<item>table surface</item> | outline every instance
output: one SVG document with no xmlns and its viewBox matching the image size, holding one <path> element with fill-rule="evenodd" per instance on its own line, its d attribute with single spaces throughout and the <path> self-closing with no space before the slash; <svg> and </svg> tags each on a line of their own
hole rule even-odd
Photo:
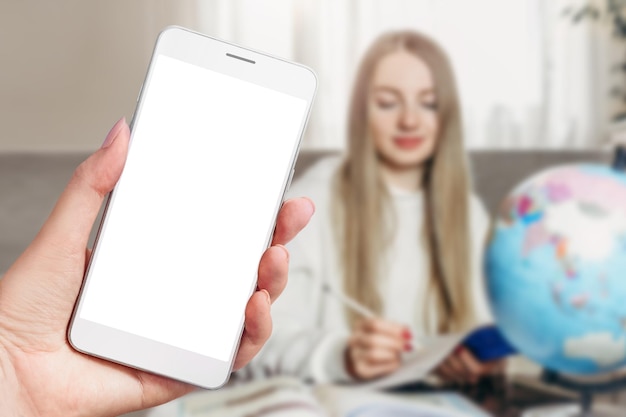
<svg viewBox="0 0 626 417">
<path fill-rule="evenodd" d="M 449 386 L 444 389 L 455 392 L 467 398 L 491 415 L 499 417 L 521 417 L 525 411 L 536 407 L 575 404 L 579 404 L 579 397 L 576 393 L 543 383 L 536 378 L 520 379 L 508 379 L 503 376 L 486 378 L 473 386 Z M 616 405 L 625 403 L 620 398 L 619 392 L 594 396 L 595 403 Z M 440 389 L 418 384 L 403 387 L 393 390 L 393 392 L 406 393 L 417 393 L 433 391 L 439 391 Z"/>
</svg>

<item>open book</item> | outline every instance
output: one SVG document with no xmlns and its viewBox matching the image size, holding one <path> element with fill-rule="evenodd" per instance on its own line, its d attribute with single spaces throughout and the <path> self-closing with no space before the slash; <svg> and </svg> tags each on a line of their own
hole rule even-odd
<svg viewBox="0 0 626 417">
<path fill-rule="evenodd" d="M 297 379 L 289 377 L 278 377 L 232 386 L 227 386 L 217 391 L 210 391 L 200 392 L 188 395 L 180 400 L 179 417 L 319 417 L 324 417 L 328 415 L 310 388 Z"/>
<path fill-rule="evenodd" d="M 465 398 L 455 393 L 395 394 L 376 392 L 365 392 L 352 387 L 328 385 L 310 386 L 292 378 L 281 377 L 256 381 L 216 391 L 208 391 L 191 394 L 179 400 L 178 417 L 370 417 L 489 417 L 489 415 Z"/>
</svg>

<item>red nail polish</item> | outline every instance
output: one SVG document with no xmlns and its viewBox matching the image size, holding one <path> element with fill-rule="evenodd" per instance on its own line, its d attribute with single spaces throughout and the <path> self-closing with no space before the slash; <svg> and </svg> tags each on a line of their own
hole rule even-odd
<svg viewBox="0 0 626 417">
<path fill-rule="evenodd" d="M 405 343 L 404 347 L 404 351 L 408 352 L 413 350 L 412 344 L 410 343 Z"/>
<path fill-rule="evenodd" d="M 410 340 L 412 339 L 412 335 L 410 331 L 411 330 L 405 329 L 402 333 L 402 337 L 406 340 Z"/>
</svg>

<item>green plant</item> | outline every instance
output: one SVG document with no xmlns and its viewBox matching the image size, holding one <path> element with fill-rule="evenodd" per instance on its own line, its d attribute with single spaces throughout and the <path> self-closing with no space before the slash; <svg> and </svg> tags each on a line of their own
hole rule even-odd
<svg viewBox="0 0 626 417">
<path fill-rule="evenodd" d="M 603 8 L 596 4 L 586 3 L 581 6 L 568 6 L 563 9 L 562 14 L 563 17 L 570 20 L 573 24 L 577 24 L 589 19 L 596 21 L 601 24 L 608 24 L 612 26 L 613 32 L 613 36 L 620 42 L 626 44 L 626 0 L 605 0 L 605 4 Z M 610 89 L 609 94 L 612 99 L 618 101 L 617 110 L 611 117 L 611 122 L 621 122 L 626 120 L 626 57 L 622 60 L 612 65 L 611 70 L 612 74 L 617 74 L 618 81 L 613 84 Z"/>
</svg>

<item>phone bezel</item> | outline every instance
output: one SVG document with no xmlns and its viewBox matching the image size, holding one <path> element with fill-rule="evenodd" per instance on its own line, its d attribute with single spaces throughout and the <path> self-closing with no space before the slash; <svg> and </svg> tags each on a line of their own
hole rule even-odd
<svg viewBox="0 0 626 417">
<path fill-rule="evenodd" d="M 146 76 L 139 95 L 133 121 L 141 116 L 143 99 L 149 87 L 153 69 L 159 55 L 164 55 L 173 58 L 306 100 L 307 110 L 299 131 L 299 137 L 291 156 L 290 169 L 285 172 L 283 183 L 283 197 L 289 185 L 295 162 L 309 117 L 317 86 L 316 74 L 307 67 L 179 27 L 171 26 L 162 31 L 157 40 Z M 80 317 L 84 290 L 89 280 L 90 265 L 88 265 L 82 287 L 68 329 L 68 342 L 78 351 L 127 366 L 175 379 L 208 389 L 217 389 L 227 382 L 232 369 L 239 342 L 234 345 L 228 361 L 222 361 L 86 320 Z M 107 209 L 115 197 L 115 189 L 109 196 L 94 245 L 94 256 L 98 248 L 98 238 L 106 227 Z M 243 331 L 244 315 L 242 310 L 239 328 L 239 340 Z M 282 202 L 282 196 L 274 211 L 274 223 Z M 254 292 L 257 280 L 251 282 L 250 295 Z M 272 237 L 271 232 L 266 238 L 268 247 Z"/>
</svg>

